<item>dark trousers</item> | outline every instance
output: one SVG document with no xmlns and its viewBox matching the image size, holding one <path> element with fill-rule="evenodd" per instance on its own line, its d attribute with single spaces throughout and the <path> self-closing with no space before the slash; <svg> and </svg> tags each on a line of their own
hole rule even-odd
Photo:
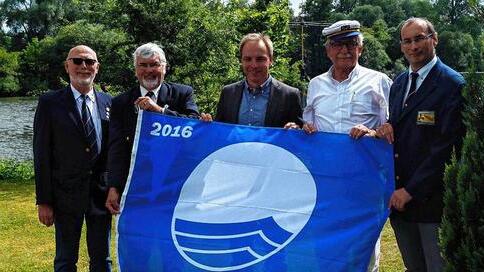
<svg viewBox="0 0 484 272">
<path fill-rule="evenodd" d="M 79 244 L 84 218 L 86 222 L 86 236 L 88 252 L 90 260 L 89 263 L 89 271 L 94 272 L 98 272 L 111 271 L 111 262 L 109 250 L 111 223 L 111 215 L 94 215 L 80 214 L 76 215 L 60 213 L 55 213 L 55 220 L 56 255 L 54 261 L 54 270 L 61 272 L 73 272 L 77 271 L 77 265 L 79 248 Z"/>
<path fill-rule="evenodd" d="M 391 216 L 390 220 L 400 252 L 401 252 L 403 261 L 408 272 L 438 272 L 443 271 L 443 259 L 440 253 L 440 249 L 438 245 L 438 229 L 440 224 L 436 223 L 427 223 L 409 222 L 397 216 Z"/>
</svg>

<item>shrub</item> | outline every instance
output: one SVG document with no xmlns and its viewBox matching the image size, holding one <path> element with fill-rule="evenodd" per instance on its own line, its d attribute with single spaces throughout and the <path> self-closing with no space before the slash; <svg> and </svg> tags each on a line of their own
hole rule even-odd
<svg viewBox="0 0 484 272">
<path fill-rule="evenodd" d="M 28 181 L 34 179 L 33 161 L 20 161 L 8 159 L 0 159 L 0 181 L 10 180 L 21 181 Z"/>
</svg>

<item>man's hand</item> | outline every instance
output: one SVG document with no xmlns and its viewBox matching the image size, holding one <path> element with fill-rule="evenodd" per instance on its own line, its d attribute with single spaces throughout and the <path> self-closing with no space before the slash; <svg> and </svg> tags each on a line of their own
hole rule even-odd
<svg viewBox="0 0 484 272">
<path fill-rule="evenodd" d="M 374 137 L 375 135 L 375 131 L 368 128 L 364 125 L 362 124 L 358 124 L 351 128 L 350 132 L 349 133 L 350 137 L 355 138 L 353 139 L 358 139 L 365 135 L 371 136 Z"/>
<path fill-rule="evenodd" d="M 118 214 L 120 213 L 119 198 L 119 194 L 116 188 L 112 187 L 110 188 L 109 189 L 107 199 L 105 205 L 107 209 L 112 213 L 110 214 Z"/>
<path fill-rule="evenodd" d="M 303 125 L 303 129 L 307 134 L 311 134 L 317 131 L 316 127 L 311 123 L 306 123 Z"/>
<path fill-rule="evenodd" d="M 298 129 L 300 128 L 299 125 L 295 124 L 297 123 L 292 122 L 288 122 L 288 123 L 284 125 L 284 129 Z"/>
<path fill-rule="evenodd" d="M 388 123 L 386 123 L 376 129 L 376 137 L 381 138 L 383 138 L 387 140 L 389 144 L 392 144 L 394 141 L 394 133 L 392 125 Z"/>
<path fill-rule="evenodd" d="M 200 118 L 198 118 L 202 121 L 207 122 L 212 122 L 213 120 L 211 114 L 207 113 L 201 113 L 200 116 Z"/>
<path fill-rule="evenodd" d="M 403 211 L 405 208 L 406 203 L 408 203 L 412 198 L 412 196 L 403 188 L 397 189 L 399 190 L 394 191 L 390 199 L 389 206 L 390 209 L 392 207 L 399 211 Z"/>
<path fill-rule="evenodd" d="M 50 205 L 46 204 L 39 204 L 38 207 L 38 215 L 39 221 L 43 224 L 48 227 L 52 225 L 54 222 L 54 214 L 53 209 Z"/>
<path fill-rule="evenodd" d="M 158 105 L 150 98 L 146 96 L 142 96 L 142 97 L 137 98 L 134 103 L 136 105 L 141 109 L 147 111 L 153 112 L 164 113 L 164 108 L 163 108 Z"/>
</svg>

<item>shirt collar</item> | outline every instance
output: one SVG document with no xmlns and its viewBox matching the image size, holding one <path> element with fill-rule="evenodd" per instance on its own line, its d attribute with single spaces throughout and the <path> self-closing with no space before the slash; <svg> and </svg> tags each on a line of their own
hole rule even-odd
<svg viewBox="0 0 484 272">
<path fill-rule="evenodd" d="M 268 78 L 261 86 L 259 86 L 262 90 L 262 92 L 266 92 L 265 91 L 271 82 L 272 81 L 272 77 L 270 74 Z M 247 89 L 248 91 L 249 87 L 247 80 L 244 81 L 245 89 Z"/>
<path fill-rule="evenodd" d="M 361 67 L 358 62 L 348 76 L 348 78 L 342 81 L 350 80 L 350 82 L 353 78 L 357 77 L 361 69 L 359 68 Z M 334 65 L 332 65 L 329 70 L 328 72 L 328 76 L 333 80 L 339 83 L 335 78 L 334 80 L 333 73 L 334 69 Z"/>
<path fill-rule="evenodd" d="M 437 56 L 435 55 L 432 60 L 418 70 L 416 71 L 419 75 L 419 79 L 420 78 L 424 79 L 425 78 L 436 63 L 437 61 Z M 412 67 L 409 67 L 408 71 L 409 77 L 412 72 L 413 72 L 411 68 Z"/>
<path fill-rule="evenodd" d="M 148 90 L 142 86 L 140 84 L 141 96 L 146 96 L 146 95 L 148 92 Z M 158 99 L 158 94 L 161 87 L 161 83 L 158 87 L 151 91 L 154 93 L 156 99 L 157 97 Z"/>
<path fill-rule="evenodd" d="M 80 99 L 78 98 L 82 95 L 71 83 L 70 85 L 71 89 L 74 96 L 75 100 Z M 91 90 L 86 94 L 93 103 L 95 100 L 95 94 L 93 88 L 91 88 Z"/>
</svg>

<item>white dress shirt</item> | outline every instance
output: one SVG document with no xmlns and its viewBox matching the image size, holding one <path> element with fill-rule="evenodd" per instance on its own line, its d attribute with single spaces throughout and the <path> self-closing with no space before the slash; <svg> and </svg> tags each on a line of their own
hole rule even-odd
<svg viewBox="0 0 484 272">
<path fill-rule="evenodd" d="M 96 101 L 96 97 L 92 88 L 86 95 L 87 97 L 86 101 L 86 105 L 91 114 L 91 117 L 93 121 L 96 133 L 97 146 L 99 151 L 101 150 L 102 130 L 100 115 L 98 109 Z M 72 91 L 76 102 L 77 108 L 82 120 L 82 104 L 83 100 L 81 97 L 81 93 L 71 85 L 70 86 Z"/>
<path fill-rule="evenodd" d="M 161 85 L 161 83 L 158 87 L 151 91 L 154 93 L 154 97 L 151 99 L 156 103 L 157 101 L 159 92 Z M 147 89 L 140 85 L 141 96 L 146 96 L 146 95 L 149 91 Z"/>
<path fill-rule="evenodd" d="M 390 88 L 392 82 L 390 78 L 384 74 L 361 66 L 357 64 L 346 80 L 339 82 L 333 78 L 333 66 L 327 72 L 312 79 L 309 84 L 307 99 L 307 105 L 303 114 L 304 121 L 312 123 L 320 131 L 342 133 L 347 134 L 356 124 L 362 124 L 371 129 L 374 129 L 386 122 L 388 118 L 388 100 Z"/>
</svg>

